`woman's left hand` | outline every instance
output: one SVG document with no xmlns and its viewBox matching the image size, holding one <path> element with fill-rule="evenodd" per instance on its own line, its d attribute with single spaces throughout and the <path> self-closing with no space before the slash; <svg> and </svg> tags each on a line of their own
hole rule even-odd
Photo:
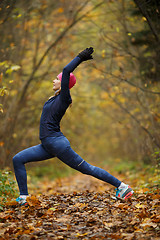
<svg viewBox="0 0 160 240">
<path fill-rule="evenodd" d="M 90 48 L 87 48 L 81 52 L 77 55 L 81 60 L 81 61 L 85 61 L 93 59 L 92 54 L 94 51 L 93 47 L 88 47 Z"/>
</svg>

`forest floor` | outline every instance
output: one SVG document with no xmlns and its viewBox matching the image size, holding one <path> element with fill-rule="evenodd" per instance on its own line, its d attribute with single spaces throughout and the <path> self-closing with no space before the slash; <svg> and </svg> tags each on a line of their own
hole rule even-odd
<svg viewBox="0 0 160 240">
<path fill-rule="evenodd" d="M 141 240 L 160 239 L 160 195 L 158 187 L 147 188 L 135 187 L 137 179 L 130 179 L 126 176 L 118 176 L 135 188 L 135 194 L 129 199 L 125 201 L 116 201 L 111 197 L 116 195 L 115 194 L 114 188 L 111 186 L 91 177 L 81 174 L 79 174 L 53 181 L 44 180 L 37 185 L 35 189 L 32 189 L 32 194 L 28 199 L 29 207 L 20 207 L 16 205 L 15 201 L 10 201 L 5 204 L 4 210 L 0 214 L 0 240 L 17 239 L 24 240 L 49 239 L 82 239 L 86 240 L 91 239 L 95 240 L 104 239 L 120 239 L 133 240 L 137 239 Z"/>
</svg>

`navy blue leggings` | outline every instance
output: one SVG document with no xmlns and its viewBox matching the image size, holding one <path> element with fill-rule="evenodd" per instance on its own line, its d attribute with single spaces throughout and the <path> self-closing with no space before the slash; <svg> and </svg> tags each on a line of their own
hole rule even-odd
<svg viewBox="0 0 160 240">
<path fill-rule="evenodd" d="M 74 169 L 75 169 L 81 172 L 81 173 L 93 176 L 99 179 L 111 184 L 116 187 L 118 187 L 122 183 L 119 180 L 106 171 L 100 168 L 94 166 L 88 163 L 84 160 L 75 152 L 74 152 L 70 146 L 70 144 L 66 137 L 60 132 L 59 132 L 56 137 L 46 137 L 46 138 L 42 140 L 42 144 L 37 145 L 26 149 L 20 152 L 13 157 L 13 163 L 16 177 L 20 192 L 21 195 L 28 195 L 27 182 L 27 176 L 25 166 L 26 163 L 31 162 L 40 161 L 48 159 L 55 157 L 57 157 L 63 162 Z"/>
</svg>

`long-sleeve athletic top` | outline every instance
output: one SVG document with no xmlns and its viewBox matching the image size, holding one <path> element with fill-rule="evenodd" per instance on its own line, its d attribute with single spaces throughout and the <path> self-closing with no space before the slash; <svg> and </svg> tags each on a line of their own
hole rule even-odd
<svg viewBox="0 0 160 240">
<path fill-rule="evenodd" d="M 70 73 L 73 72 L 76 67 L 81 63 L 81 59 L 79 57 L 75 57 L 71 62 L 64 67 L 62 74 L 61 89 L 60 94 L 51 98 L 44 104 L 41 116 L 40 123 L 40 132 L 39 136 L 41 140 L 46 137 L 51 136 L 55 136 L 55 132 L 60 132 L 60 122 L 67 109 L 71 103 L 72 101 L 69 88 L 69 83 Z"/>
</svg>

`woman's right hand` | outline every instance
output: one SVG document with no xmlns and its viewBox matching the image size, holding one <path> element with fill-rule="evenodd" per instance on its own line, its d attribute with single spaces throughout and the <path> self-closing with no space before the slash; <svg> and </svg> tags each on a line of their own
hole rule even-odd
<svg viewBox="0 0 160 240">
<path fill-rule="evenodd" d="M 87 48 L 78 54 L 77 57 L 78 57 L 82 60 L 80 61 L 85 61 L 93 59 L 92 54 L 94 52 L 93 47 L 88 47 L 90 48 Z"/>
</svg>

